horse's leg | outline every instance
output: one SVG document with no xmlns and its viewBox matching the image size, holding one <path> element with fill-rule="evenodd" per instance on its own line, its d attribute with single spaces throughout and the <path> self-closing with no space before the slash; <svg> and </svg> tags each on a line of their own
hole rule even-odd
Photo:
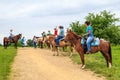
<svg viewBox="0 0 120 80">
<path fill-rule="evenodd" d="M 4 47 L 6 50 L 7 48 L 6 43 L 5 42 Z"/>
<path fill-rule="evenodd" d="M 73 47 L 72 46 L 68 47 L 70 48 L 70 57 L 72 57 L 73 49 Z"/>
<path fill-rule="evenodd" d="M 4 49 L 6 49 L 5 45 L 5 41 L 4 44 Z"/>
<path fill-rule="evenodd" d="M 5 44 L 4 48 L 7 49 L 8 43 L 9 42 L 5 42 Z"/>
<path fill-rule="evenodd" d="M 17 43 L 14 43 L 16 50 L 17 48 Z"/>
<path fill-rule="evenodd" d="M 62 47 L 63 51 L 65 51 L 65 47 Z"/>
<path fill-rule="evenodd" d="M 56 49 L 55 45 L 52 45 L 53 56 L 55 56 L 55 47 Z"/>
<path fill-rule="evenodd" d="M 41 41 L 40 44 L 40 48 L 43 48 L 42 43 Z"/>
<path fill-rule="evenodd" d="M 109 42 L 109 47 L 108 51 L 110 60 L 109 61 L 109 68 L 111 68 L 112 64 L 112 58 L 111 47 L 110 43 Z"/>
<path fill-rule="evenodd" d="M 110 64 L 111 65 L 109 61 L 110 61 L 110 59 L 109 54 L 102 51 L 101 52 L 104 57 L 106 61 L 107 66 L 108 68 Z"/>
<path fill-rule="evenodd" d="M 53 51 L 53 47 L 51 43 L 50 45 L 50 49 Z"/>
<path fill-rule="evenodd" d="M 82 64 L 81 68 L 83 68 L 81 69 L 85 68 L 84 56 L 84 52 L 80 52 L 79 50 L 79 54 L 81 58 Z"/>
<path fill-rule="evenodd" d="M 107 59 L 107 67 L 111 68 L 112 64 L 111 58 L 109 54 L 109 51 L 106 55 Z"/>
<path fill-rule="evenodd" d="M 55 56 L 59 56 L 58 47 L 56 45 L 56 49 L 57 55 Z"/>
</svg>

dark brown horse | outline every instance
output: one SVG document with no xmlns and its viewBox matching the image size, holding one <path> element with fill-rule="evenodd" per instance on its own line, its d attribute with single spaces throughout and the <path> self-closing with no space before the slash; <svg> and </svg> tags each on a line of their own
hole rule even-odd
<svg viewBox="0 0 120 80">
<path fill-rule="evenodd" d="M 7 48 L 9 43 L 14 43 L 16 49 L 17 47 L 17 43 L 19 39 L 20 39 L 22 35 L 21 34 L 17 34 L 19 35 L 14 36 L 12 40 L 12 42 L 8 37 L 4 37 L 3 42 L 5 50 Z"/>
<path fill-rule="evenodd" d="M 56 51 L 58 53 L 56 55 L 58 56 L 59 55 L 58 51 L 58 47 L 62 47 L 64 52 L 64 48 L 68 46 L 70 49 L 70 58 L 72 56 L 73 48 L 73 44 L 69 41 L 60 40 L 59 42 L 59 46 L 56 46 L 55 38 L 57 38 L 53 35 L 50 35 L 46 37 L 48 39 L 46 39 L 50 45 L 51 48 L 54 53 L 53 54 L 54 56 Z"/>
<path fill-rule="evenodd" d="M 101 39 L 100 38 L 100 42 L 99 46 L 95 46 L 93 47 L 92 45 L 91 49 L 91 53 L 94 53 L 100 51 L 106 60 L 107 66 L 108 67 L 110 68 L 112 63 L 111 47 L 109 42 L 105 40 Z M 84 54 L 85 50 L 84 52 L 84 47 L 81 43 L 81 39 L 83 39 L 81 37 L 77 35 L 73 32 L 70 30 L 68 31 L 67 32 L 67 33 L 65 37 L 65 40 L 71 40 L 72 42 L 75 46 L 76 51 L 78 52 L 81 58 L 82 64 L 81 68 L 84 68 L 85 66 L 84 58 Z"/>
</svg>

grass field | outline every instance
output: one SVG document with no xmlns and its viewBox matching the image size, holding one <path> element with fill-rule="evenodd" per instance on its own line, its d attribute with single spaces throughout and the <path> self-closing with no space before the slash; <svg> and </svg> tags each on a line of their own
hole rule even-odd
<svg viewBox="0 0 120 80">
<path fill-rule="evenodd" d="M 16 53 L 17 50 L 13 47 L 9 47 L 7 50 L 2 47 L 0 47 L 0 80 L 8 80 L 8 77 L 10 73 L 11 67 L 11 65 L 15 56 L 17 52 Z"/>
<path fill-rule="evenodd" d="M 101 75 L 106 77 L 107 79 L 108 80 L 120 80 L 120 46 L 112 46 L 112 58 L 113 62 L 112 60 L 113 65 L 112 63 L 112 68 L 110 69 L 106 67 L 106 62 L 104 58 L 100 52 L 96 53 L 97 54 L 93 54 L 85 55 L 86 70 L 87 69 L 89 69 L 93 71 L 98 74 L 101 74 L 98 76 L 102 76 Z M 74 54 L 72 57 L 72 59 L 75 63 L 80 64 L 81 64 L 81 62 L 80 58 L 78 54 Z"/>
</svg>

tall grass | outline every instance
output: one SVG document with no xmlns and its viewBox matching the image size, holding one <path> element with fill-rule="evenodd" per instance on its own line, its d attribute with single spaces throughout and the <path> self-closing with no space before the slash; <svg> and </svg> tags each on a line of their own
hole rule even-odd
<svg viewBox="0 0 120 80">
<path fill-rule="evenodd" d="M 99 52 L 95 54 L 91 54 L 85 55 L 86 69 L 89 69 L 93 71 L 98 74 L 101 74 L 98 76 L 104 76 L 108 79 L 106 80 L 120 80 L 120 46 L 113 46 L 112 49 L 112 58 L 113 62 L 112 60 L 113 65 L 112 63 L 112 68 L 110 69 L 106 67 L 106 62 L 104 58 L 100 52 Z M 78 54 L 74 54 L 72 57 L 72 59 L 75 63 L 80 64 L 81 64 L 81 62 L 80 58 Z"/>
<path fill-rule="evenodd" d="M 8 77 L 10 73 L 11 67 L 11 65 L 15 56 L 17 52 L 15 51 L 17 51 L 14 47 L 10 47 L 7 49 L 2 48 L 4 47 L 0 47 L 0 80 L 8 80 Z"/>
</svg>

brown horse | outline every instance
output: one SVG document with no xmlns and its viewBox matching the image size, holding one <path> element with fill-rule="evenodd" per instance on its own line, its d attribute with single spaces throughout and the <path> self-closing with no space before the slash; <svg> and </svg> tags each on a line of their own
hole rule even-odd
<svg viewBox="0 0 120 80">
<path fill-rule="evenodd" d="M 106 60 L 107 66 L 108 67 L 110 68 L 112 63 L 111 47 L 109 42 L 102 39 L 100 39 L 100 43 L 99 46 L 93 46 L 95 47 L 91 46 L 91 53 L 94 53 L 100 51 Z M 76 51 L 78 52 L 81 58 L 82 64 L 81 68 L 84 68 L 85 66 L 84 58 L 84 54 L 85 50 L 84 52 L 84 47 L 81 43 L 81 39 L 83 39 L 81 37 L 77 35 L 73 32 L 70 30 L 68 31 L 67 32 L 67 33 L 65 37 L 65 40 L 71 40 L 72 42 L 75 46 Z"/>
<path fill-rule="evenodd" d="M 48 40 L 48 36 L 46 37 L 36 37 L 37 39 L 38 46 L 39 48 L 43 48 L 43 45 L 47 45 L 48 48 L 50 48 L 50 44 Z"/>
<path fill-rule="evenodd" d="M 56 46 L 55 38 L 57 38 L 53 35 L 49 35 L 48 37 L 47 35 L 47 40 L 50 45 L 51 48 L 54 53 L 53 54 L 54 57 L 56 51 L 57 53 L 57 57 L 59 55 L 58 51 L 58 47 L 62 47 L 64 52 L 64 49 L 67 45 L 70 49 L 70 58 L 72 56 L 73 48 L 73 44 L 69 41 L 60 40 L 59 42 L 59 46 Z"/>
<path fill-rule="evenodd" d="M 21 34 L 17 34 L 19 35 L 14 36 L 12 42 L 8 37 L 4 37 L 3 42 L 5 50 L 7 48 L 9 43 L 14 43 L 16 49 L 17 47 L 17 43 L 19 39 L 20 39 L 22 35 Z"/>
<path fill-rule="evenodd" d="M 37 39 L 38 46 L 39 48 L 43 48 L 43 38 L 41 37 L 36 37 Z"/>
</svg>

